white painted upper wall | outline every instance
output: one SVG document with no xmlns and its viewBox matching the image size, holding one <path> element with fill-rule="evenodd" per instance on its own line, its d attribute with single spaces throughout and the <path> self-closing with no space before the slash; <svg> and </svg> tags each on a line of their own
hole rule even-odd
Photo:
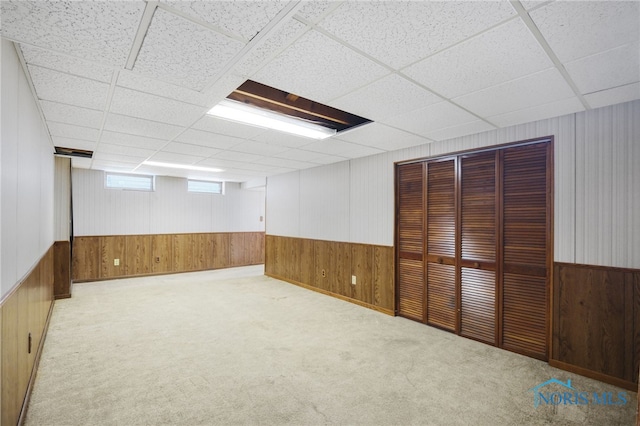
<svg viewBox="0 0 640 426">
<path fill-rule="evenodd" d="M 1 55 L 1 130 L 0 159 L 1 163 L 0 224 L 1 297 L 7 294 L 35 265 L 51 246 L 54 240 L 53 220 L 54 164 L 53 148 L 49 140 L 34 98 L 12 43 L 3 39 Z"/>
<path fill-rule="evenodd" d="M 301 171 L 267 179 L 267 234 L 392 246 L 394 237 L 394 162 L 442 155 L 459 151 L 554 135 L 554 261 L 632 268 L 640 268 L 640 167 L 640 100 L 589 111 L 500 129 Z M 349 216 L 345 223 L 344 211 Z"/>
<path fill-rule="evenodd" d="M 253 232 L 264 231 L 264 220 L 260 222 L 260 216 L 264 218 L 265 190 L 243 189 L 239 183 L 226 182 L 224 194 L 187 193 L 187 179 L 181 178 L 157 176 L 155 181 L 156 187 L 154 192 L 119 190 L 105 188 L 103 171 L 73 168 L 72 172 L 74 236 L 185 233 L 212 232 Z"/>
</svg>

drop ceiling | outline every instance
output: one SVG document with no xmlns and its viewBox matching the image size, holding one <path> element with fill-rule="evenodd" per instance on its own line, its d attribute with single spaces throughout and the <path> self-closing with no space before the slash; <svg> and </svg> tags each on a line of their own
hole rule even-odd
<svg viewBox="0 0 640 426">
<path fill-rule="evenodd" d="M 54 145 L 95 151 L 92 159 L 72 158 L 73 167 L 208 178 L 241 182 L 508 126 L 640 99 L 640 3 L 636 1 L 483 1 L 479 2 L 387 1 L 128 1 L 122 2 L 64 1 L 1 1 L 2 37 L 14 42 L 31 81 Z M 207 111 L 248 79 L 269 85 L 375 121 L 322 141 L 282 134 L 206 116 Z M 222 173 L 207 173 L 141 166 L 147 160 L 222 168 Z"/>
</svg>

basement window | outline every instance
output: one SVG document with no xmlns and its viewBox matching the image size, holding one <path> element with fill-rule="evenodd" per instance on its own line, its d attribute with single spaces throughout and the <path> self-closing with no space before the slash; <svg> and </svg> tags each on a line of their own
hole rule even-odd
<svg viewBox="0 0 640 426">
<path fill-rule="evenodd" d="M 154 176 L 150 175 L 127 174 L 121 173 L 105 172 L 105 187 L 111 189 L 137 190 L 138 191 L 154 191 Z"/>
<path fill-rule="evenodd" d="M 224 186 L 223 182 L 217 181 L 210 181 L 194 180 L 188 179 L 188 192 L 210 193 L 215 194 L 224 194 Z"/>
</svg>

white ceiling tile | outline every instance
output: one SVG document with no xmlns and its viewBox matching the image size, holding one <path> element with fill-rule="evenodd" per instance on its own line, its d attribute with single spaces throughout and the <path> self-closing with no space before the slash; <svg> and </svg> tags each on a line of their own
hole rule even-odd
<svg viewBox="0 0 640 426">
<path fill-rule="evenodd" d="M 441 98 L 404 78 L 396 74 L 391 74 L 355 91 L 330 102 L 331 106 L 375 121 L 390 117 L 435 103 L 440 102 Z"/>
<path fill-rule="evenodd" d="M 344 2 L 340 8 L 319 24 L 332 34 L 394 68 L 399 69 L 427 56 L 441 50 L 515 15 L 515 11 L 508 2 L 408 1 L 382 1 L 374 3 L 357 1 L 355 2 Z"/>
<path fill-rule="evenodd" d="M 149 157 L 154 154 L 154 150 L 143 149 L 131 146 L 117 145 L 108 144 L 101 142 L 97 147 L 96 152 L 108 154 L 122 155 L 139 158 L 145 158 Z"/>
<path fill-rule="evenodd" d="M 640 38 L 640 1 L 556 1 L 529 13 L 531 17 L 555 53 L 562 62 L 566 62 L 607 50 L 625 44 L 636 41 Z"/>
<path fill-rule="evenodd" d="M 131 173 L 135 167 L 140 163 L 136 162 L 126 162 L 114 160 L 94 160 L 91 165 L 91 169 L 96 170 L 101 170 L 105 171 L 127 173 Z"/>
<path fill-rule="evenodd" d="M 62 123 L 52 122 L 48 122 L 47 126 L 52 136 L 56 136 L 90 141 L 97 141 L 99 134 L 99 130 L 91 128 L 78 126 Z"/>
<path fill-rule="evenodd" d="M 386 69 L 365 57 L 358 54 L 341 44 L 315 31 L 310 31 L 302 37 L 268 64 L 254 76 L 254 80 L 281 90 L 299 95 L 315 101 L 325 102 L 364 85 L 388 73 Z"/>
<path fill-rule="evenodd" d="M 265 171 L 264 175 L 267 176 L 272 176 L 284 174 L 296 171 L 296 169 L 284 168 L 272 168 L 271 170 L 267 171 Z"/>
<path fill-rule="evenodd" d="M 85 150 L 94 151 L 98 143 L 94 141 L 74 139 L 56 136 L 52 136 L 52 139 L 54 146 L 79 149 Z"/>
<path fill-rule="evenodd" d="M 153 155 L 150 159 L 150 161 L 168 162 L 177 164 L 190 165 L 201 161 L 206 157 L 192 155 L 188 155 L 169 152 L 165 152 L 161 151 Z"/>
<path fill-rule="evenodd" d="M 179 134 L 183 128 L 167 124 L 110 113 L 107 117 L 104 128 L 106 130 L 121 133 L 159 139 L 171 139 Z"/>
<path fill-rule="evenodd" d="M 337 139 L 332 138 L 328 139 L 315 141 L 304 147 L 304 149 L 328 155 L 337 156 L 348 158 L 354 158 L 360 156 L 366 156 L 384 152 L 384 151 L 376 148 L 364 146 L 344 141 Z"/>
<path fill-rule="evenodd" d="M 109 162 L 115 165 L 124 163 L 124 167 L 131 169 L 133 168 L 146 159 L 146 157 L 142 156 L 131 156 L 120 154 L 116 154 L 101 152 L 95 152 L 93 156 L 95 167 L 95 162 L 101 161 L 102 162 Z"/>
<path fill-rule="evenodd" d="M 313 139 L 294 135 L 277 131 L 272 130 L 268 130 L 251 139 L 256 141 L 261 142 L 293 148 L 298 148 L 307 145 L 315 140 Z"/>
<path fill-rule="evenodd" d="M 114 92 L 110 107 L 110 111 L 117 114 L 126 115 L 149 120 L 182 126 L 187 126 L 191 124 L 206 112 L 207 108 L 186 103 L 124 88 L 117 87 Z"/>
<path fill-rule="evenodd" d="M 244 139 L 213 133 L 193 129 L 189 129 L 179 136 L 176 141 L 218 149 L 227 149 L 238 145 L 245 141 Z"/>
<path fill-rule="evenodd" d="M 109 90 L 109 84 L 74 76 L 67 74 L 36 66 L 30 65 L 28 69 L 36 91 L 38 98 L 97 110 L 103 110 L 106 104 Z"/>
<path fill-rule="evenodd" d="M 209 97 L 200 92 L 192 90 L 179 86 L 137 74 L 127 70 L 121 70 L 118 77 L 117 84 L 118 86 L 136 90 L 171 99 L 205 107 L 210 106 L 210 101 Z"/>
<path fill-rule="evenodd" d="M 526 10 L 529 10 L 533 8 L 541 6 L 542 4 L 549 3 L 552 1 L 556 1 L 554 0 L 520 0 L 520 3 L 524 6 Z"/>
<path fill-rule="evenodd" d="M 312 163 L 316 163 L 313 159 L 320 157 L 324 155 L 316 152 L 311 151 L 307 151 L 299 149 L 292 149 L 287 151 L 286 151 L 276 155 L 275 157 L 289 160 L 307 162 Z"/>
<path fill-rule="evenodd" d="M 84 108 L 43 100 L 39 101 L 45 117 L 49 121 L 59 122 L 63 123 L 76 125 L 98 129 L 101 127 L 104 112 L 95 110 Z"/>
<path fill-rule="evenodd" d="M 282 167 L 294 169 L 304 169 L 314 167 L 318 164 L 307 162 L 273 157 L 264 157 L 255 163 L 261 164 L 265 164 L 271 166 L 278 167 Z"/>
<path fill-rule="evenodd" d="M 352 159 L 353 158 L 365 157 L 368 156 L 382 153 L 386 151 L 368 146 L 364 146 L 353 144 L 353 147 L 342 152 L 341 152 L 340 156 Z"/>
<path fill-rule="evenodd" d="M 98 65 L 89 61 L 83 60 L 27 45 L 21 43 L 20 47 L 27 64 L 36 65 L 66 73 L 90 79 L 101 81 L 106 83 L 110 83 L 113 75 L 113 70 L 107 67 Z"/>
<path fill-rule="evenodd" d="M 329 164 L 337 162 L 346 160 L 346 157 L 335 156 L 323 154 L 316 152 L 312 151 L 308 151 L 300 149 L 293 149 L 279 154 L 275 157 L 317 164 Z"/>
<path fill-rule="evenodd" d="M 88 169 L 91 167 L 92 159 L 88 158 L 84 158 L 75 157 L 71 158 L 71 164 L 73 168 L 79 168 Z"/>
<path fill-rule="evenodd" d="M 449 102 L 445 101 L 403 114 L 384 121 L 387 124 L 426 137 L 427 134 L 440 129 L 454 126 L 475 121 L 479 118 L 454 105 Z"/>
<path fill-rule="evenodd" d="M 582 94 L 591 93 L 640 81 L 640 42 L 635 42 L 604 52 L 583 58 L 577 60 L 566 64 L 565 67 Z"/>
<path fill-rule="evenodd" d="M 305 1 L 302 7 L 298 11 L 296 15 L 303 19 L 315 24 L 326 15 L 332 12 L 336 7 L 340 6 L 340 2 L 333 0 L 326 1 L 322 0 L 318 0 L 316 1 Z"/>
<path fill-rule="evenodd" d="M 221 150 L 212 148 L 199 145 L 195 145 L 176 142 L 172 142 L 162 148 L 162 151 L 182 154 L 191 155 L 202 157 L 208 157 L 217 153 Z"/>
<path fill-rule="evenodd" d="M 293 20 L 288 22 L 281 28 L 271 35 L 262 43 L 257 46 L 241 59 L 234 67 L 235 72 L 240 75 L 250 76 L 257 71 L 262 64 L 268 59 L 290 44 L 307 30 L 307 26 L 297 21 Z"/>
<path fill-rule="evenodd" d="M 549 103 L 575 96 L 574 92 L 566 82 L 557 69 L 553 68 L 541 72 L 466 95 L 453 99 L 456 103 L 483 117 L 492 116 Z"/>
<path fill-rule="evenodd" d="M 627 102 L 640 99 L 640 82 L 631 84 L 606 90 L 585 95 L 585 99 L 591 107 L 596 108 L 602 107 L 619 103 Z"/>
<path fill-rule="evenodd" d="M 209 85 L 202 92 L 208 101 L 208 106 L 212 107 L 228 96 L 231 93 L 246 81 L 246 77 L 240 76 L 234 73 L 230 72 L 224 75 L 216 81 Z"/>
<path fill-rule="evenodd" d="M 264 156 L 269 156 L 277 154 L 288 150 L 288 148 L 283 146 L 273 145 L 265 143 L 253 141 L 246 141 L 242 143 L 233 147 L 233 151 L 254 154 Z"/>
<path fill-rule="evenodd" d="M 188 15 L 245 38 L 247 41 L 251 39 L 267 25 L 287 4 L 289 0 L 251 1 L 195 1 L 173 0 L 162 0 L 162 2 Z"/>
<path fill-rule="evenodd" d="M 252 138 L 267 131 L 265 129 L 253 126 L 238 123 L 227 120 L 217 118 L 207 115 L 202 118 L 191 127 L 191 128 L 219 134 L 234 136 L 241 138 Z"/>
<path fill-rule="evenodd" d="M 431 141 L 422 137 L 378 123 L 371 123 L 359 127 L 339 136 L 339 139 L 387 151 L 395 150 L 423 144 L 431 142 Z"/>
<path fill-rule="evenodd" d="M 131 146 L 143 149 L 146 149 L 155 151 L 167 144 L 167 140 L 163 139 L 158 139 L 152 138 L 108 131 L 103 131 L 101 138 L 101 143 L 105 143 L 109 144 Z"/>
<path fill-rule="evenodd" d="M 217 160 L 232 160 L 240 162 L 253 162 L 263 157 L 256 154 L 236 152 L 232 151 L 220 151 L 211 157 Z"/>
<path fill-rule="evenodd" d="M 332 164 L 337 162 L 341 162 L 346 160 L 349 158 L 345 157 L 332 155 L 320 154 L 319 156 L 315 157 L 314 158 L 311 162 L 322 165 Z"/>
<path fill-rule="evenodd" d="M 207 158 L 197 163 L 200 166 L 219 168 L 226 169 L 224 170 L 233 169 L 243 169 L 251 167 L 249 164 L 241 161 L 228 160 L 216 157 L 210 157 L 212 158 Z"/>
<path fill-rule="evenodd" d="M 488 120 L 501 127 L 505 127 L 518 124 L 526 123 L 582 111 L 584 110 L 582 103 L 575 97 L 561 100 L 546 104 L 507 113 L 495 116 L 488 117 Z"/>
<path fill-rule="evenodd" d="M 0 5 L 2 16 L 2 29 L 4 37 L 46 48 L 69 53 L 79 57 L 118 66 L 124 66 L 146 4 L 140 1 L 132 2 L 57 1 L 53 2 L 35 1 L 3 0 Z"/>
<path fill-rule="evenodd" d="M 245 168 L 252 170 L 259 171 L 267 173 L 276 173 L 283 168 L 280 168 L 280 167 L 263 164 L 252 163 L 246 165 Z M 287 169 L 290 171 L 296 170 L 294 169 Z"/>
<path fill-rule="evenodd" d="M 553 64 L 521 19 L 517 19 L 501 25 L 489 31 L 424 60 L 403 70 L 403 73 L 447 98 L 452 98 L 479 90 L 551 67 Z"/>
<path fill-rule="evenodd" d="M 195 90 L 202 90 L 209 79 L 220 71 L 230 59 L 234 56 L 244 47 L 244 43 L 238 41 L 217 33 L 160 9 L 157 9 L 146 35 L 133 69 L 134 71 Z"/>
<path fill-rule="evenodd" d="M 440 141 L 462 136 L 473 134 L 495 129 L 495 127 L 481 120 L 471 122 L 434 131 L 427 134 L 428 137 L 436 141 Z"/>
</svg>

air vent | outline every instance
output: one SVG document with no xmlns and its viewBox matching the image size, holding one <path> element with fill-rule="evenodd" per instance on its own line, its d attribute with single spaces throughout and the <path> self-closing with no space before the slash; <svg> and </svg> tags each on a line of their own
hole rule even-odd
<svg viewBox="0 0 640 426">
<path fill-rule="evenodd" d="M 92 158 L 93 154 L 93 151 L 77 149 L 75 148 L 57 147 L 56 145 L 55 150 L 55 155 L 69 157 Z"/>
</svg>

